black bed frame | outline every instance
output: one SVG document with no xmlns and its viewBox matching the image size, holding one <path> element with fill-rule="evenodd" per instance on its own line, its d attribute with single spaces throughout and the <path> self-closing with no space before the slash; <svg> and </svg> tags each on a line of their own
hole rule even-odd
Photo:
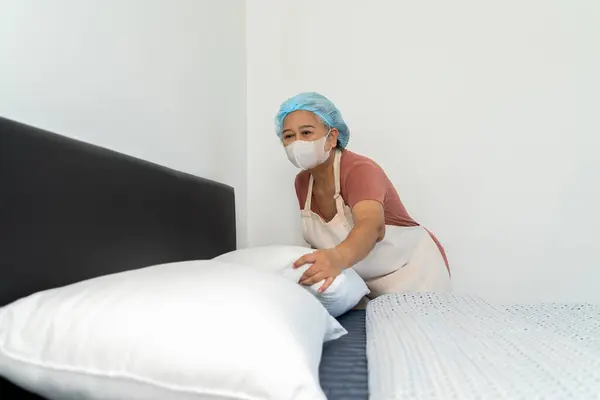
<svg viewBox="0 0 600 400">
<path fill-rule="evenodd" d="M 99 276 L 161 263 L 211 258 L 235 249 L 236 245 L 234 190 L 229 186 L 193 176 L 0 117 L 0 307 L 32 293 Z M 41 399 L 0 378 L 0 400 Z"/>
</svg>

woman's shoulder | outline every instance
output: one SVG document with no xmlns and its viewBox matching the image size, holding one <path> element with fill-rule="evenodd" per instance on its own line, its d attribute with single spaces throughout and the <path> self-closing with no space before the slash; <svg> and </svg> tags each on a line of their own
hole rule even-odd
<svg viewBox="0 0 600 400">
<path fill-rule="evenodd" d="M 343 154 L 340 169 L 340 181 L 342 196 L 348 206 L 352 208 L 361 201 L 366 200 L 374 200 L 379 202 L 385 207 L 391 185 L 386 175 L 383 170 L 376 162 L 369 158 L 352 152 L 345 151 Z"/>
<path fill-rule="evenodd" d="M 343 175 L 347 175 L 353 172 L 358 170 L 363 171 L 379 171 L 383 172 L 382 168 L 375 161 L 368 157 L 352 152 L 348 150 L 344 150 L 341 157 L 340 166 L 340 173 Z"/>
</svg>

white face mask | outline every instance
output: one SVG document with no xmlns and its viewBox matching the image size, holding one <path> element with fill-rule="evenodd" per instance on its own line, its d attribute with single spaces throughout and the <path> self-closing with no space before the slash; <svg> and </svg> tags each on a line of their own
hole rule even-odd
<svg viewBox="0 0 600 400">
<path fill-rule="evenodd" d="M 331 130 L 324 137 L 314 141 L 310 141 L 296 140 L 285 147 L 288 158 L 293 165 L 304 170 L 310 169 L 325 162 L 329 157 L 331 150 L 325 151 L 326 141 Z"/>
</svg>

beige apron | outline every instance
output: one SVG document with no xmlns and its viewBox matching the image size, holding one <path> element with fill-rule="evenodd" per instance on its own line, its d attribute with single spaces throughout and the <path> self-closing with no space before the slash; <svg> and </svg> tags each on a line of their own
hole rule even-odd
<svg viewBox="0 0 600 400">
<path fill-rule="evenodd" d="M 385 238 L 375 246 L 366 258 L 352 267 L 366 282 L 371 292 L 371 298 L 387 293 L 404 292 L 451 292 L 450 278 L 443 258 L 438 247 L 425 228 L 419 227 L 402 227 L 386 225 Z M 301 212 L 304 238 L 314 249 L 327 249 L 335 247 L 345 240 L 353 227 L 353 220 L 351 210 L 345 203 L 340 194 L 340 169 L 341 151 L 337 149 L 334 160 L 335 200 L 337 212 L 331 221 L 327 222 L 311 210 L 311 202 L 314 179 L 311 174 L 305 205 Z"/>
</svg>

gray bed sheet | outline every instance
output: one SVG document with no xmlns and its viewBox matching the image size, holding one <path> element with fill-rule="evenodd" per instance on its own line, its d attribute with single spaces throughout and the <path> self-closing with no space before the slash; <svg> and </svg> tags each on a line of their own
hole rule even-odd
<svg viewBox="0 0 600 400">
<path fill-rule="evenodd" d="M 337 340 L 324 344 L 322 359 L 320 366 L 320 382 L 328 400 L 368 400 L 368 368 L 366 352 L 365 310 L 353 310 L 337 318 L 339 322 L 349 333 Z"/>
</svg>

